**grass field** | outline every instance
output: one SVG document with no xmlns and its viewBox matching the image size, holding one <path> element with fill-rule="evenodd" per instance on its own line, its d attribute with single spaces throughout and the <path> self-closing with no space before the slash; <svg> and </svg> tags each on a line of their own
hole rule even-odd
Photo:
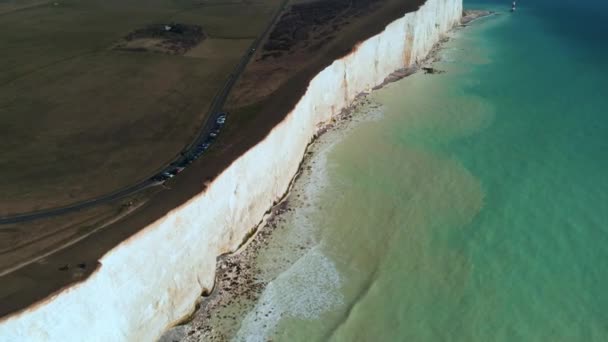
<svg viewBox="0 0 608 342">
<path fill-rule="evenodd" d="M 0 215 L 25 212 L 64 205 L 108 193 L 149 176 L 179 153 L 194 136 L 202 121 L 210 102 L 256 35 L 265 28 L 280 0 L 239 1 L 145 0 L 74 0 L 65 1 L 0 0 L 0 126 Z M 183 56 L 172 56 L 158 53 L 116 51 L 111 48 L 129 32 L 149 24 L 175 22 L 202 26 L 209 38 Z"/>
</svg>

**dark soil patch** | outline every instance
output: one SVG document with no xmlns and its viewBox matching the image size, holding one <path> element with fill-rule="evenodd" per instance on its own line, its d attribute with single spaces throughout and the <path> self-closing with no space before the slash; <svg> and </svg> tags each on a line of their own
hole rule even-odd
<svg viewBox="0 0 608 342">
<path fill-rule="evenodd" d="M 172 23 L 166 24 L 153 24 L 144 28 L 138 29 L 128 34 L 121 43 L 120 42 L 114 49 L 134 52 L 160 52 L 173 55 L 181 55 L 200 43 L 206 36 L 201 26 Z"/>
<path fill-rule="evenodd" d="M 311 2 L 294 4 L 280 19 L 269 36 L 264 48 L 265 51 L 290 51 L 300 42 L 310 46 L 311 51 L 319 50 L 324 45 L 333 38 L 333 34 L 349 23 L 349 18 L 358 17 L 364 14 L 368 14 L 382 4 L 385 0 L 342 0 L 330 1 L 318 0 Z M 264 57 L 271 55 L 267 53 Z"/>
</svg>

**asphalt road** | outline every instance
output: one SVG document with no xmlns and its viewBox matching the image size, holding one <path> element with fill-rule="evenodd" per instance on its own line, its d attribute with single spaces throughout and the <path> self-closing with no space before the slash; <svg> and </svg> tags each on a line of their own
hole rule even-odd
<svg viewBox="0 0 608 342">
<path fill-rule="evenodd" d="M 193 155 L 195 147 L 209 139 L 209 135 L 216 125 L 216 121 L 224 106 L 228 96 L 239 77 L 246 67 L 282 12 L 289 0 L 283 0 L 278 10 L 262 34 L 259 35 L 241 59 L 231 74 L 222 88 L 213 99 L 205 122 L 202 126 L 196 139 L 185 148 L 181 158 L 172 161 L 163 168 L 143 181 L 105 195 L 71 204 L 66 206 L 25 213 L 0 217 L 0 225 L 4 225 L 24 222 L 56 216 L 92 207 L 101 204 L 111 202 L 118 199 L 135 194 L 149 187 L 159 185 L 159 182 L 150 179 L 155 176 L 171 169 L 170 165 L 175 162 L 179 162 Z"/>
</svg>

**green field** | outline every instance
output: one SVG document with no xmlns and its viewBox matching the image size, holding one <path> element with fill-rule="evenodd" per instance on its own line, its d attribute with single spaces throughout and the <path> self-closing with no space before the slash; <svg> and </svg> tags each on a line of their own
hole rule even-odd
<svg viewBox="0 0 608 342">
<path fill-rule="evenodd" d="M 107 193 L 148 177 L 179 153 L 194 136 L 203 120 L 211 100 L 252 41 L 268 25 L 279 0 L 243 1 L 143 0 L 90 0 L 68 1 L 0 0 L 0 144 L 0 216 L 65 205 Z M 201 25 L 209 38 L 181 57 L 150 52 L 129 52 L 113 50 L 113 46 L 131 31 L 150 24 L 171 22 Z"/>
</svg>

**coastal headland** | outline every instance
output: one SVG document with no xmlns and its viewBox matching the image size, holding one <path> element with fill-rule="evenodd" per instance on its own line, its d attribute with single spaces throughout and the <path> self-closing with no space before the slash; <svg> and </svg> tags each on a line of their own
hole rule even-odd
<svg viewBox="0 0 608 342">
<path fill-rule="evenodd" d="M 216 281 L 212 293 L 203 297 L 195 312 L 182 323 L 167 331 L 160 341 L 223 341 L 232 339 L 235 332 L 242 323 L 247 310 L 251 310 L 269 284 L 263 275 L 260 278 L 258 261 L 261 254 L 271 243 L 277 244 L 273 237 L 276 230 L 285 230 L 284 225 L 292 222 L 294 213 L 309 205 L 311 182 L 320 187 L 317 173 L 324 173 L 315 169 L 324 164 L 325 154 L 332 146 L 360 122 L 373 120 L 379 108 L 370 97 L 370 91 L 363 91 L 357 95 L 350 105 L 321 126 L 308 146 L 300 167 L 287 192 L 270 211 L 259 225 L 254 235 L 234 253 L 226 254 L 219 258 L 216 271 Z M 450 39 L 447 35 L 440 39 L 419 63 L 394 71 L 385 78 L 383 82 L 371 90 L 377 90 L 423 70 L 427 74 L 444 72 L 433 67 L 434 63 L 440 61 L 439 52 Z M 464 10 L 459 29 L 465 27 L 474 20 L 493 15 L 492 11 L 476 10 Z M 305 239 L 300 238 L 292 248 L 308 251 Z M 302 177 L 302 184 L 298 183 Z"/>
<path fill-rule="evenodd" d="M 201 293 L 209 293 L 214 285 L 217 256 L 235 251 L 253 232 L 264 216 L 284 195 L 297 172 L 307 146 L 323 127 L 352 103 L 358 94 L 380 84 L 395 70 L 411 67 L 422 61 L 444 33 L 460 23 L 462 3 L 457 0 L 398 1 L 385 0 L 364 16 L 352 14 L 342 25 L 334 23 L 337 35 L 324 42 L 317 36 L 309 34 L 311 50 L 301 54 L 286 54 L 305 61 L 284 72 L 266 88 L 266 96 L 249 91 L 264 73 L 282 64 L 276 52 L 282 44 L 270 44 L 246 70 L 229 103 L 233 125 L 228 125 L 222 138 L 200 163 L 195 163 L 166 185 L 171 189 L 148 199 L 132 213 L 58 252 L 2 277 L 6 286 L 2 297 L 4 317 L 0 323 L 0 335 L 9 339 L 28 338 L 54 340 L 73 333 L 73 340 L 96 338 L 100 340 L 150 340 L 158 338 L 164 330 L 190 314 Z M 86 325 L 88 329 L 74 329 L 75 325 Z"/>
</svg>

